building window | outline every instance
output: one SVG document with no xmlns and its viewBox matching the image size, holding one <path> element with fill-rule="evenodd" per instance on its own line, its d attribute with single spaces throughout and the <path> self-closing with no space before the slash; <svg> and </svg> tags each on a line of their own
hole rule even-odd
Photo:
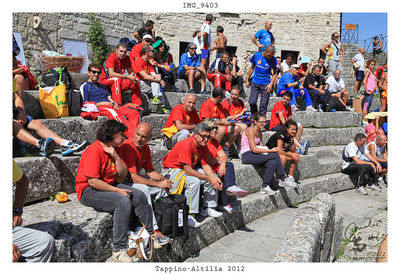
<svg viewBox="0 0 400 275">
<path fill-rule="evenodd" d="M 293 57 L 293 62 L 292 60 L 293 64 L 294 64 L 298 63 L 299 51 L 290 51 L 282 50 L 281 52 L 281 56 L 282 60 L 285 60 L 288 54 L 291 54 Z"/>
</svg>

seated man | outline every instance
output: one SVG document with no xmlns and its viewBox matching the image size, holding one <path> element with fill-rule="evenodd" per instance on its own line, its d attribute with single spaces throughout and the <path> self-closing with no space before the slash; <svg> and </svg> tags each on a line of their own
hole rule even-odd
<svg viewBox="0 0 400 275">
<path fill-rule="evenodd" d="M 232 78 L 232 86 L 236 84 L 239 88 L 241 98 L 245 98 L 245 93 L 243 83 L 244 79 L 243 78 L 243 72 L 237 64 L 238 64 L 238 60 L 236 55 L 233 55 L 230 59 L 228 64 Z"/>
<path fill-rule="evenodd" d="M 194 93 L 194 80 L 200 79 L 201 89 L 201 94 L 208 94 L 205 88 L 206 80 L 206 73 L 205 69 L 201 65 L 201 56 L 196 53 L 197 46 L 193 43 L 189 43 L 184 54 L 183 53 L 180 59 L 180 64 L 177 72 L 178 74 L 178 78 L 183 79 L 187 79 L 189 86 L 189 93 Z"/>
<path fill-rule="evenodd" d="M 37 120 L 26 114 L 24 104 L 22 99 L 23 95 L 23 91 L 17 91 L 15 85 L 13 85 L 14 90 L 13 95 L 13 135 L 23 142 L 27 142 L 30 144 L 39 148 L 45 157 L 49 157 L 53 153 L 54 147 L 54 142 L 61 146 L 61 154 L 65 156 L 84 149 L 88 142 L 87 140 L 81 141 L 75 141 L 62 138 L 54 132 L 46 127 L 40 120 Z M 36 132 L 41 138 L 40 140 L 36 139 L 27 131 L 28 129 Z M 24 147 L 21 151 L 24 153 L 25 149 Z M 13 83 L 15 84 L 15 79 L 13 79 Z M 25 138 L 21 138 L 22 135 Z"/>
<path fill-rule="evenodd" d="M 368 194 L 365 188 L 368 184 L 368 177 L 374 177 L 377 170 L 374 163 L 361 160 L 362 155 L 364 154 L 366 138 L 364 134 L 360 133 L 355 136 L 354 141 L 345 146 L 342 153 L 342 157 L 341 172 L 348 175 L 355 175 L 358 177 L 357 180 L 356 191 L 363 195 L 367 195 Z"/>
<path fill-rule="evenodd" d="M 130 60 L 127 54 L 127 47 L 125 43 L 121 43 L 117 45 L 116 51 L 109 55 L 104 63 L 99 82 L 104 85 L 111 90 L 112 99 L 120 105 L 122 105 L 122 92 L 125 91 L 131 90 L 132 94 L 131 101 L 132 104 L 142 105 L 141 97 L 140 88 L 135 75 L 132 69 L 132 65 Z M 126 69 L 129 74 L 124 74 Z"/>
<path fill-rule="evenodd" d="M 154 194 L 162 192 L 165 189 L 171 188 L 172 181 L 164 177 L 153 168 L 150 148 L 147 142 L 151 139 L 152 127 L 147 123 L 142 123 L 137 126 L 133 138 L 129 138 L 124 141 L 123 144 L 116 148 L 118 154 L 125 163 L 126 163 L 128 171 L 128 182 L 123 182 L 130 185 L 129 182 L 133 182 L 132 187 L 142 191 L 147 197 L 149 207 L 153 213 L 153 217 L 152 219 L 155 244 L 155 248 L 160 248 L 161 245 L 167 244 L 170 240 L 170 238 L 165 236 L 158 230 L 159 228 L 153 211 L 151 198 L 150 194 Z M 146 171 L 147 178 L 138 174 L 143 169 Z"/>
<path fill-rule="evenodd" d="M 169 150 L 178 142 L 190 136 L 196 124 L 202 123 L 200 119 L 195 108 L 196 106 L 196 96 L 192 94 L 186 94 L 182 101 L 182 104 L 176 105 L 172 110 L 169 115 L 165 125 L 163 129 L 161 130 L 164 135 L 163 138 L 163 143 Z"/>
<path fill-rule="evenodd" d="M 54 249 L 54 238 L 46 232 L 41 231 L 22 226 L 23 219 L 22 221 L 23 208 L 26 198 L 28 192 L 29 180 L 18 165 L 17 165 L 13 159 L 13 182 L 16 183 L 15 196 L 13 204 L 12 235 L 12 261 L 15 262 L 19 261 L 32 262 L 50 262 Z"/>
<path fill-rule="evenodd" d="M 208 99 L 202 104 L 199 112 L 199 116 L 202 121 L 206 118 L 219 119 L 217 123 L 218 129 L 215 139 L 221 144 L 224 150 L 228 157 L 230 156 L 229 151 L 230 146 L 240 137 L 241 127 L 235 127 L 236 124 L 233 122 L 228 122 L 225 117 L 225 112 L 223 107 L 221 103 L 225 98 L 225 91 L 220 87 L 216 87 L 212 93 L 212 97 Z M 224 143 L 221 142 L 226 134 L 228 136 L 228 140 Z"/>
<path fill-rule="evenodd" d="M 335 98 L 337 98 L 340 103 L 344 106 L 347 111 L 354 111 L 354 109 L 350 107 L 346 106 L 349 94 L 345 88 L 345 85 L 343 79 L 339 76 L 341 76 L 341 71 L 338 69 L 333 72 L 333 75 L 331 75 L 327 78 L 326 83 L 328 85 L 328 89 L 330 93 L 330 97 Z"/>
<path fill-rule="evenodd" d="M 170 190 L 171 194 L 180 194 L 184 191 L 189 208 L 188 227 L 199 227 L 200 225 L 193 216 L 199 213 L 203 216 L 221 217 L 222 213 L 215 210 L 217 206 L 218 191 L 222 191 L 222 184 L 221 179 L 216 176 L 208 163 L 210 154 L 207 148 L 207 144 L 211 137 L 211 128 L 203 123 L 195 125 L 193 136 L 185 139 L 177 143 L 167 155 L 163 159 L 163 171 L 162 173 L 165 178 L 168 175 L 173 182 Z M 203 186 L 203 197 L 202 204 L 203 208 L 200 212 L 200 192 L 201 186 Z M 197 168 L 200 163 L 202 168 Z"/>
<path fill-rule="evenodd" d="M 298 77 L 298 71 L 300 67 L 297 65 L 293 65 L 287 72 L 283 74 L 278 83 L 277 88 L 277 96 L 281 97 L 288 91 L 292 93 L 291 101 L 289 105 L 294 112 L 299 110 L 296 105 L 295 97 L 302 97 L 306 106 L 306 111 L 316 111 L 312 106 L 312 102 L 308 92 L 303 86 L 301 82 Z"/>
<path fill-rule="evenodd" d="M 128 173 L 127 167 L 118 154 L 115 148 L 123 143 L 125 138 L 124 133 L 126 130 L 126 125 L 114 120 L 107 120 L 102 124 L 97 133 L 97 140 L 89 146 L 82 154 L 79 164 L 75 182 L 75 187 L 78 199 L 82 204 L 93 208 L 98 211 L 106 212 L 113 214 L 112 257 L 114 261 L 121 262 L 134 262 L 127 252 L 128 244 L 128 238 L 127 231 L 129 228 L 132 210 L 144 226 L 150 235 L 153 231 L 153 213 L 148 206 L 148 201 L 146 195 L 141 191 L 131 186 L 130 184 L 118 183 L 117 179 L 126 177 Z"/>
<path fill-rule="evenodd" d="M 125 133 L 127 137 L 133 137 L 135 128 L 139 123 L 139 115 L 138 111 L 124 106 L 120 106 L 117 102 L 113 100 L 106 86 L 100 83 L 99 84 L 99 79 L 101 71 L 101 66 L 97 64 L 90 64 L 88 68 L 88 74 L 89 78 L 87 82 L 83 83 L 80 88 L 81 93 L 83 98 L 83 104 L 88 103 L 86 102 L 94 103 L 101 115 L 107 116 L 109 119 L 116 120 L 123 123 L 127 126 L 127 132 Z"/>
<path fill-rule="evenodd" d="M 292 116 L 292 112 L 289 103 L 292 99 L 293 95 L 291 91 L 286 91 L 283 95 L 283 100 L 275 103 L 271 112 L 271 116 L 270 120 L 269 129 L 276 132 L 280 130 Z M 302 135 L 303 127 L 299 122 L 297 125 L 296 134 L 294 138 L 294 143 L 297 148 L 297 152 L 300 154 L 307 154 L 310 143 L 308 140 L 302 144 L 299 142 Z"/>
<path fill-rule="evenodd" d="M 137 43 L 132 49 L 129 54 L 129 57 L 131 61 L 131 64 L 133 64 L 135 60 L 136 59 L 141 57 L 141 52 L 143 47 L 146 46 L 151 46 L 153 42 L 153 38 L 151 35 L 147 34 L 146 33 L 140 43 Z"/>
<path fill-rule="evenodd" d="M 230 70 L 228 65 L 229 63 L 229 53 L 225 52 L 221 53 L 221 57 L 216 59 L 211 65 L 209 71 L 207 75 L 207 79 L 213 83 L 215 88 L 216 87 L 221 87 L 221 85 L 225 86 L 225 91 L 230 91 L 231 89 L 231 85 L 232 77 L 230 74 Z"/>
<path fill-rule="evenodd" d="M 160 74 L 156 74 L 154 69 L 149 60 L 154 57 L 154 49 L 150 46 L 144 46 L 141 51 L 141 57 L 136 59 L 132 65 L 133 71 L 136 75 L 140 82 L 140 91 L 148 95 L 149 99 L 151 99 L 150 103 L 158 106 L 157 112 L 163 113 L 167 113 L 169 111 L 164 108 L 162 89 L 165 85 L 164 81 L 162 79 Z"/>
<path fill-rule="evenodd" d="M 330 94 L 329 90 L 325 89 L 323 89 L 322 77 L 320 77 L 320 73 L 321 67 L 318 65 L 314 65 L 311 70 L 311 74 L 310 72 L 306 77 L 304 83 L 304 87 L 309 90 L 308 91 L 310 96 L 313 103 L 313 108 L 317 110 L 328 111 L 327 109 L 327 105 L 330 95 Z M 321 103 L 322 107 L 319 107 Z"/>
<path fill-rule="evenodd" d="M 372 141 L 365 146 L 365 156 L 369 159 L 365 161 L 370 161 L 374 163 L 377 168 L 380 164 L 381 170 L 378 175 L 378 183 L 382 186 L 386 187 L 387 185 L 384 179 L 385 176 L 388 170 L 387 161 L 387 151 L 386 147 L 387 143 L 387 137 L 384 135 L 378 135 L 374 141 Z M 377 189 L 375 185 L 373 190 Z"/>
</svg>

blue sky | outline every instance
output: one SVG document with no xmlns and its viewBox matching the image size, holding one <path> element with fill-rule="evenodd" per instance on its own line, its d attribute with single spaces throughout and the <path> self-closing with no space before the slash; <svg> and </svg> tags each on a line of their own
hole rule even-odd
<svg viewBox="0 0 400 275">
<path fill-rule="evenodd" d="M 359 32 L 358 37 L 359 41 L 364 40 L 377 35 L 382 34 L 387 37 L 387 13 L 342 13 L 342 27 L 343 29 L 345 24 L 359 24 Z"/>
</svg>

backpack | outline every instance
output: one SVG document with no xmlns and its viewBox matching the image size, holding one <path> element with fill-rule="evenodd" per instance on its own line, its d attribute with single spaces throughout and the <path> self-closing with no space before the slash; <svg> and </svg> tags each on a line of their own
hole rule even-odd
<svg viewBox="0 0 400 275">
<path fill-rule="evenodd" d="M 67 91 L 67 100 L 69 112 L 69 116 L 80 116 L 81 112 L 82 112 L 81 108 L 82 108 L 83 99 L 81 94 L 80 91 L 73 89 Z"/>
<path fill-rule="evenodd" d="M 178 194 L 173 194 L 166 197 L 161 197 L 155 200 L 153 208 L 155 217 L 160 231 L 165 235 L 174 238 L 183 235 L 185 240 L 187 240 L 189 236 L 188 219 L 189 211 L 189 207 L 186 203 L 186 196 Z"/>
<path fill-rule="evenodd" d="M 72 85 L 72 79 L 70 75 L 67 70 L 67 67 L 63 66 L 65 67 L 56 70 L 52 69 L 48 69 L 48 73 L 43 74 L 43 76 L 40 85 L 41 87 L 46 86 L 48 87 L 62 85 L 60 84 L 65 84 L 66 86 L 66 90 L 70 90 Z"/>
<path fill-rule="evenodd" d="M 330 112 L 334 109 L 336 110 L 334 111 L 344 111 L 346 110 L 346 106 L 345 106 L 336 98 L 330 97 L 327 104 L 329 107 L 327 111 Z"/>
</svg>

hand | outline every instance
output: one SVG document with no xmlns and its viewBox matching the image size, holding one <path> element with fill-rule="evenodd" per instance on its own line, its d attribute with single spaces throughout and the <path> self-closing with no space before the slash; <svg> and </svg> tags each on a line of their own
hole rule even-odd
<svg viewBox="0 0 400 275">
<path fill-rule="evenodd" d="M 13 227 L 21 226 L 23 222 L 23 220 L 21 216 L 20 215 L 17 215 L 13 216 Z"/>
<path fill-rule="evenodd" d="M 333 54 L 333 53 L 329 51 L 325 54 L 328 56 L 332 56 Z"/>
<path fill-rule="evenodd" d="M 230 75 L 223 75 L 223 77 L 227 80 L 225 81 L 231 82 L 232 80 L 232 76 Z"/>
<path fill-rule="evenodd" d="M 290 152 L 290 155 L 293 161 L 299 162 L 300 160 L 300 155 L 298 153 Z"/>
<path fill-rule="evenodd" d="M 203 73 L 203 74 L 207 74 L 206 73 L 204 68 L 200 66 L 201 67 L 197 67 L 197 70 Z M 195 68 L 196 70 L 196 67 Z"/>
<path fill-rule="evenodd" d="M 133 73 L 129 75 L 128 74 L 128 78 L 132 83 L 136 83 L 136 77 Z"/>
<path fill-rule="evenodd" d="M 250 87 L 248 79 L 246 79 L 246 86 L 248 89 L 249 85 Z"/>
<path fill-rule="evenodd" d="M 107 146 L 102 143 L 101 143 L 105 152 L 109 154 L 115 159 L 118 155 L 114 147 L 112 146 Z"/>
<path fill-rule="evenodd" d="M 22 74 L 24 72 L 22 68 L 18 68 L 18 69 L 13 70 L 13 74 Z"/>
<path fill-rule="evenodd" d="M 342 56 L 339 60 L 339 64 L 340 63 L 343 61 L 343 57 Z"/>
<path fill-rule="evenodd" d="M 25 114 L 25 111 L 21 109 L 20 108 L 16 119 L 16 120 L 21 126 L 25 125 L 27 121 Z"/>
<path fill-rule="evenodd" d="M 323 95 L 325 94 L 325 91 L 322 89 L 321 90 L 320 88 L 319 93 Z"/>
<path fill-rule="evenodd" d="M 302 96 L 303 96 L 305 92 L 304 93 L 304 89 L 301 89 L 300 92 Z"/>
<path fill-rule="evenodd" d="M 226 168 L 225 164 L 221 164 L 218 170 L 218 175 L 219 177 L 223 177 L 226 173 Z"/>
<path fill-rule="evenodd" d="M 114 192 L 118 192 L 117 193 L 122 195 L 128 198 L 130 198 L 131 190 L 127 189 L 123 189 L 117 188 L 118 189 Z"/>
<path fill-rule="evenodd" d="M 160 80 L 160 84 L 163 89 L 165 86 L 165 82 L 162 80 Z"/>
<path fill-rule="evenodd" d="M 161 80 L 161 75 L 158 74 L 153 76 L 153 81 L 156 82 L 160 82 Z"/>
<path fill-rule="evenodd" d="M 308 63 L 308 67 L 312 66 L 313 61 L 312 60 Z"/>
<path fill-rule="evenodd" d="M 233 65 L 236 65 L 237 63 L 237 58 L 235 57 L 233 57 L 232 62 Z"/>
<path fill-rule="evenodd" d="M 380 164 L 378 162 L 376 169 L 377 167 L 377 173 L 380 173 L 382 170 L 382 168 Z"/>
<path fill-rule="evenodd" d="M 259 48 L 264 48 L 264 44 L 259 44 Z"/>
<path fill-rule="evenodd" d="M 268 152 L 271 153 L 278 153 L 279 149 L 276 147 L 275 147 L 271 149 L 270 148 Z"/>
<path fill-rule="evenodd" d="M 160 186 L 158 187 L 165 189 L 170 189 L 172 185 L 173 182 L 171 180 L 167 179 L 164 178 L 164 179 L 159 182 Z"/>
<path fill-rule="evenodd" d="M 272 92 L 272 83 L 271 83 L 266 86 L 266 90 L 267 94 L 271 94 Z"/>
<path fill-rule="evenodd" d="M 214 176 L 210 178 L 209 182 L 212 186 L 215 189 L 219 191 L 223 190 L 222 189 L 222 182 L 220 178 Z"/>
<path fill-rule="evenodd" d="M 17 245 L 15 244 L 13 244 L 12 247 L 12 260 L 13 262 L 17 262 L 21 256 L 21 254 Z"/>
</svg>

